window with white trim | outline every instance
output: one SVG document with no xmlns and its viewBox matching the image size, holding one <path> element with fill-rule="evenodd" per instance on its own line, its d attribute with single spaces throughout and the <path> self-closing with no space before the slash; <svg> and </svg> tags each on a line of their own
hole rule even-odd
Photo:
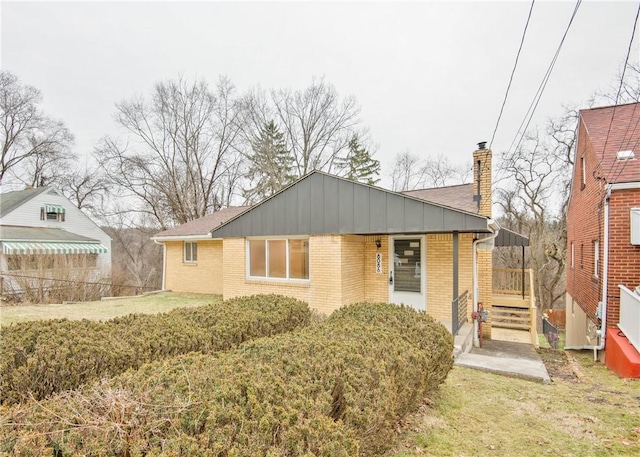
<svg viewBox="0 0 640 457">
<path fill-rule="evenodd" d="M 573 268 L 575 267 L 575 246 L 573 240 L 571 243 L 571 260 L 570 258 L 571 264 L 570 262 L 571 268 Z"/>
<path fill-rule="evenodd" d="M 184 262 L 187 263 L 193 263 L 197 262 L 197 242 L 184 242 Z"/>
<path fill-rule="evenodd" d="M 594 258 L 594 277 L 598 278 L 599 264 L 599 254 L 600 256 L 599 249 L 599 240 L 594 240 L 593 242 Z"/>
<path fill-rule="evenodd" d="M 581 187 L 583 190 L 586 186 L 586 165 L 585 158 L 583 155 L 581 158 L 581 170 L 582 178 Z"/>
<path fill-rule="evenodd" d="M 296 238 L 277 238 L 275 239 L 251 239 L 247 241 L 247 258 L 248 278 L 260 278 L 298 280 L 309 280 L 309 240 Z"/>
</svg>

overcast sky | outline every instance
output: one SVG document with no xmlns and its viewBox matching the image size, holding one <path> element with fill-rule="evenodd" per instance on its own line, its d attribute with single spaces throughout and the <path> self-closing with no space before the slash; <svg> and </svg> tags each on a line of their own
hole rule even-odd
<svg viewBox="0 0 640 457">
<path fill-rule="evenodd" d="M 422 155 L 445 154 L 458 164 L 470 160 L 477 141 L 490 141 L 531 3 L 527 1 L 481 2 L 355 2 L 351 3 L 305 2 L 140 2 L 104 3 L 1 2 L 1 67 L 16 74 L 22 82 L 39 88 L 44 96 L 43 111 L 64 121 L 76 137 L 75 153 L 88 155 L 102 135 L 119 132 L 113 122 L 114 104 L 137 94 L 148 94 L 156 81 L 180 76 L 205 79 L 213 84 L 221 74 L 228 76 L 241 92 L 257 84 L 265 88 L 305 88 L 313 78 L 323 76 L 343 95 L 355 95 L 362 109 L 361 119 L 379 146 L 377 155 L 386 174 L 396 153 L 407 150 Z M 626 54 L 638 2 L 583 2 L 578 12 L 533 121 L 541 126 L 548 117 L 560 114 L 564 103 L 584 104 L 594 91 L 610 86 Z M 506 109 L 493 146 L 495 155 L 509 147 L 546 71 L 571 16 L 576 2 L 545 2 L 537 0 Z M 639 62 L 640 38 L 636 36 L 631 61 Z"/>
</svg>

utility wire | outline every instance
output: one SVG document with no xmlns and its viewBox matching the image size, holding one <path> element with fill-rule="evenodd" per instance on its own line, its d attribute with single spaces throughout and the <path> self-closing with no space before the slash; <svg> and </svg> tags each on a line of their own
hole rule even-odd
<svg viewBox="0 0 640 457">
<path fill-rule="evenodd" d="M 510 153 L 515 143 L 515 151 L 519 147 L 526 133 L 526 131 L 533 116 L 546 86 L 566 38 L 574 19 L 583 0 L 578 0 L 575 6 L 569 22 L 552 60 L 535 95 L 515 136 L 508 150 Z M 520 135 L 520 139 L 516 142 L 516 141 Z"/>
<path fill-rule="evenodd" d="M 617 106 L 624 82 L 624 78 L 626 71 L 635 35 L 638 19 L 640 16 L 640 1 L 638 7 L 634 21 L 631 37 L 629 43 L 618 90 L 616 96 L 615 103 L 603 149 L 600 163 L 604 157 L 615 113 L 616 106 Z M 614 182 L 620 175 L 626 165 L 627 161 L 624 161 L 616 175 L 610 182 Z M 610 174 L 615 165 L 617 170 L 618 165 L 617 160 L 614 160 L 609 170 Z M 632 121 L 630 119 L 627 129 L 623 138 L 623 143 Z M 637 106 L 634 107 L 634 114 Z"/>
<path fill-rule="evenodd" d="M 515 60 L 514 64 L 506 91 L 499 114 L 489 145 L 489 149 L 491 149 L 498 128 L 506 103 L 510 89 L 518 63 L 520 54 L 522 49 L 528 27 L 531 18 L 535 0 L 532 0 L 531 6 L 528 15 Z"/>
</svg>

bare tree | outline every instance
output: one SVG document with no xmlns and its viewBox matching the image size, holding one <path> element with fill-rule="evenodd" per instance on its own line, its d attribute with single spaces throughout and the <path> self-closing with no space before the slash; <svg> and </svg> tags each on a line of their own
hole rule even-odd
<svg viewBox="0 0 640 457">
<path fill-rule="evenodd" d="M 283 130 L 287 145 L 294 158 L 297 177 L 317 169 L 332 172 L 335 160 L 342 154 L 347 152 L 350 139 L 358 127 L 360 110 L 355 98 L 351 96 L 341 99 L 334 86 L 322 80 L 314 80 L 309 87 L 301 91 L 281 90 L 271 92 L 275 121 Z"/>
<path fill-rule="evenodd" d="M 36 88 L 22 84 L 16 76 L 6 71 L 0 71 L 0 119 L 1 125 L 0 140 L 1 146 L 0 169 L 0 184 L 11 169 L 14 176 L 23 175 L 28 175 L 29 179 L 24 179 L 25 184 L 37 185 L 50 179 L 49 173 L 54 173 L 53 166 L 57 160 L 63 160 L 71 157 L 69 148 L 73 142 L 73 136 L 61 121 L 54 120 L 43 114 L 39 108 L 42 98 L 41 94 Z M 19 173 L 16 167 L 30 162 L 29 167 Z"/>
<path fill-rule="evenodd" d="M 451 163 L 448 158 L 441 154 L 435 157 L 427 156 L 424 159 L 408 151 L 404 151 L 396 155 L 390 176 L 392 183 L 392 190 L 397 191 L 409 190 L 419 188 L 425 188 L 442 187 L 455 184 L 463 184 L 468 182 L 470 178 L 472 168 L 471 164 L 456 165 Z"/>
<path fill-rule="evenodd" d="M 521 145 L 517 150 L 503 154 L 499 168 L 503 171 L 502 186 L 497 192 L 497 202 L 503 213 L 501 223 L 508 228 L 513 229 L 528 236 L 530 240 L 530 248 L 529 263 L 535 273 L 536 285 L 536 294 L 541 308 L 552 308 L 561 304 L 565 292 L 564 283 L 566 264 L 566 208 L 570 183 L 570 171 L 572 162 L 571 149 L 575 141 L 575 118 L 571 110 L 567 110 L 564 116 L 549 122 L 546 136 L 537 132 L 527 135 Z M 502 263 L 515 261 L 513 257 L 509 258 L 503 257 L 499 262 L 504 266 L 513 267 L 518 265 Z"/>
<path fill-rule="evenodd" d="M 88 212 L 95 216 L 102 214 L 105 204 L 105 199 L 109 192 L 109 185 L 108 181 L 101 173 L 99 169 L 87 169 L 83 172 L 76 170 L 71 173 L 66 174 L 60 177 L 57 184 L 61 192 L 80 209 Z"/>
<path fill-rule="evenodd" d="M 150 99 L 137 98 L 117 104 L 116 121 L 129 133 L 127 142 L 123 143 L 111 137 L 104 137 L 96 151 L 98 159 L 108 178 L 122 196 L 132 197 L 137 203 L 134 211 L 151 217 L 157 225 L 163 228 L 195 219 L 220 208 L 229 201 L 236 190 L 237 180 L 229 177 L 235 172 L 242 142 L 241 130 L 242 126 L 241 105 L 236 98 L 234 87 L 228 79 L 221 78 L 213 91 L 204 81 L 190 83 L 182 79 L 166 81 L 156 84 Z"/>
</svg>

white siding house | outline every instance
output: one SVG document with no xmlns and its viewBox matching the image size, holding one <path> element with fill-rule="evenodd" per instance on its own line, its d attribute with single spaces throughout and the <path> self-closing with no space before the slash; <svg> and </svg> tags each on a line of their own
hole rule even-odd
<svg viewBox="0 0 640 457">
<path fill-rule="evenodd" d="M 37 277 L 54 277 L 63 269 L 73 272 L 73 277 L 82 278 L 87 281 L 109 279 L 111 270 L 111 239 L 102 229 L 65 197 L 53 188 L 44 187 L 0 194 L 0 270 L 2 274 L 3 294 L 9 290 L 15 293 L 18 288 L 16 278 Z"/>
</svg>

